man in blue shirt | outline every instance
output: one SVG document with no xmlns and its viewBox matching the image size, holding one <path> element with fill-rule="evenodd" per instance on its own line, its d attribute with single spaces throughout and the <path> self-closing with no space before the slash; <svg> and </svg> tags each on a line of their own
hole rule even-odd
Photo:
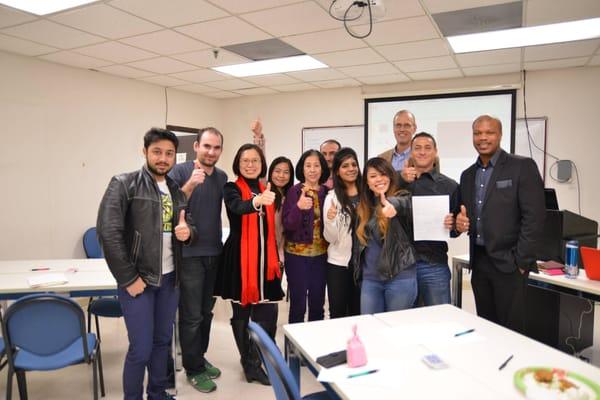
<svg viewBox="0 0 600 400">
<path fill-rule="evenodd" d="M 393 119 L 393 129 L 396 142 L 396 146 L 393 148 L 380 154 L 379 157 L 384 158 L 391 163 L 395 171 L 401 171 L 408 160 L 411 152 L 410 144 L 413 136 L 416 131 L 417 127 L 414 115 L 409 110 L 400 110 L 395 115 Z"/>
</svg>

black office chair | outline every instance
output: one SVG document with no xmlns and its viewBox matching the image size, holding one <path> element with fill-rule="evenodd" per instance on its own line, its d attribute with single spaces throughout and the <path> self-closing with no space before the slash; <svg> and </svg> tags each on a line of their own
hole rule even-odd
<svg viewBox="0 0 600 400">
<path fill-rule="evenodd" d="M 99 341 L 101 341 L 99 322 L 99 317 L 119 318 L 123 316 L 122 310 L 119 302 L 116 297 L 97 297 L 99 298 L 90 297 L 87 312 L 87 331 L 91 333 L 91 327 L 92 315 L 94 316 L 96 333 Z M 83 234 L 83 245 L 87 258 L 104 258 L 103 253 L 97 238 L 96 227 L 91 227 Z M 103 375 L 103 367 L 100 360 L 99 367 L 101 387 L 100 387 L 102 396 L 105 396 L 105 391 Z"/>
<path fill-rule="evenodd" d="M 2 370 L 7 363 L 7 361 L 5 358 L 6 353 L 5 348 L 5 344 L 4 340 L 1 336 L 0 339 L 0 370 Z M 2 308 L 0 305 L 0 326 L 3 326 L 4 323 L 2 315 Z M 3 328 L 0 328 L 0 332 L 4 332 Z"/>
</svg>

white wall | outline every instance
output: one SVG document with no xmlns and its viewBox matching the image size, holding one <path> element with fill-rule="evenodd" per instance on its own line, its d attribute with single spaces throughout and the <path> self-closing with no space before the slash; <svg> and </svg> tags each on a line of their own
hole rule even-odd
<svg viewBox="0 0 600 400">
<path fill-rule="evenodd" d="M 0 52 L 0 120 L 2 124 L 2 155 L 0 159 L 0 174 L 2 185 L 0 259 L 63 258 L 84 257 L 81 241 L 82 232 L 95 223 L 98 204 L 111 176 L 117 173 L 134 170 L 142 165 L 142 136 L 152 126 L 165 127 L 165 104 L 163 88 L 141 82 L 114 77 L 100 73 L 67 67 Z M 177 125 L 202 126 L 209 124 L 221 125 L 221 108 L 218 101 L 178 91 L 169 91 L 169 123 Z"/>
<path fill-rule="evenodd" d="M 165 126 L 164 88 L 84 70 L 66 67 L 0 52 L 0 115 L 4 153 L 0 159 L 0 176 L 4 185 L 0 215 L 3 225 L 0 247 L 0 259 L 83 257 L 80 238 L 86 228 L 95 224 L 97 206 L 110 177 L 116 173 L 137 169 L 141 164 L 142 135 L 151 126 Z M 224 152 L 219 164 L 231 176 L 231 162 L 238 146 L 251 140 L 250 123 L 257 116 L 261 117 L 267 139 L 267 159 L 285 154 L 295 162 L 301 151 L 301 131 L 302 127 L 362 124 L 364 118 L 363 97 L 368 94 L 396 96 L 436 91 L 476 90 L 494 85 L 520 83 L 519 74 L 392 85 L 375 87 L 320 90 L 217 100 L 169 89 L 169 124 L 196 127 L 214 125 L 225 134 Z M 528 74 L 527 98 L 528 116 L 548 116 L 548 151 L 562 158 L 574 160 L 580 170 L 583 215 L 600 221 L 600 211 L 596 206 L 600 192 L 595 177 L 597 169 L 594 165 L 600 143 L 597 132 L 597 95 L 600 91 L 600 67 L 545 71 L 536 71 Z M 576 184 L 547 183 L 557 188 L 561 208 L 577 210 Z M 462 238 L 451 244 L 451 254 L 466 253 L 466 240 Z M 522 90 L 518 91 L 517 115 L 522 116 Z"/>
</svg>

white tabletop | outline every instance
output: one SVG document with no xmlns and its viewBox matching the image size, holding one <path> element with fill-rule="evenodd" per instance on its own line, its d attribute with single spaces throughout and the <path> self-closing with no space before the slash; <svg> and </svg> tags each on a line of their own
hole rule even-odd
<svg viewBox="0 0 600 400">
<path fill-rule="evenodd" d="M 359 335 L 365 346 L 369 360 L 379 366 L 379 372 L 363 377 L 338 381 L 333 387 L 341 398 L 350 399 L 428 399 L 433 398 L 456 399 L 523 399 L 513 384 L 514 373 L 521 368 L 533 366 L 546 366 L 559 368 L 578 373 L 596 382 L 600 382 L 600 369 L 528 338 L 449 305 L 443 305 L 395 312 L 284 326 L 285 335 L 314 366 L 315 357 L 343 348 L 351 334 L 351 325 L 357 322 Z M 432 370 L 421 361 L 423 355 L 434 353 L 449 365 L 446 370 Z M 468 329 L 476 329 L 473 333 L 454 338 L 454 330 L 462 331 Z M 515 356 L 502 371 L 497 368 L 511 355 Z"/>
</svg>

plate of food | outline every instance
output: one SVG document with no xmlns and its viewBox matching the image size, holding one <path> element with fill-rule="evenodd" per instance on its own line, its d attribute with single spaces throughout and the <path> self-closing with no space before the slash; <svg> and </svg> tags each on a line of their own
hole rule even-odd
<svg viewBox="0 0 600 400">
<path fill-rule="evenodd" d="M 514 383 L 518 390 L 524 394 L 527 399 L 534 400 L 600 400 L 600 385 L 587 378 L 575 373 L 556 368 L 544 367 L 528 367 L 516 371 L 514 377 Z"/>
</svg>

